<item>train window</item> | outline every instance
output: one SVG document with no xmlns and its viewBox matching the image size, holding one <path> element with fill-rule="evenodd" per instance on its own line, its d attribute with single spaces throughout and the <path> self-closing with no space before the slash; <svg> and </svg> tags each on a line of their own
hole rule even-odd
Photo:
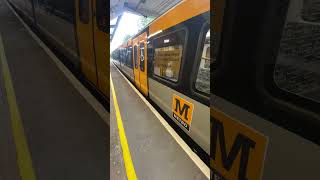
<svg viewBox="0 0 320 180">
<path fill-rule="evenodd" d="M 154 65 L 153 70 L 155 75 L 164 79 L 171 80 L 169 81 L 177 82 L 179 78 L 180 69 L 182 58 L 183 52 L 183 48 L 185 43 L 186 31 L 184 30 L 180 30 L 164 36 L 154 39 Z"/>
<path fill-rule="evenodd" d="M 128 66 L 128 67 L 132 68 L 133 63 L 132 62 L 132 55 L 133 57 L 132 52 L 132 47 L 131 46 L 127 48 L 127 60 L 128 64 L 127 62 Z"/>
<path fill-rule="evenodd" d="M 66 1 L 48 0 L 38 0 L 37 3 L 39 7 L 40 8 L 46 12 L 58 17 L 59 17 L 69 22 L 73 23 L 74 21 L 74 1 Z M 31 3 L 32 3 L 32 0 L 27 0 Z"/>
<path fill-rule="evenodd" d="M 304 0 L 303 2 L 302 17 L 305 21 L 314 22 L 320 23 L 320 1 L 318 0 Z"/>
<path fill-rule="evenodd" d="M 286 22 L 284 27 L 274 72 L 274 81 L 279 88 L 290 93 L 292 93 L 304 98 L 320 103 L 320 24 L 311 22 L 320 17 L 320 2 L 309 1 L 313 6 L 308 8 L 310 12 L 303 11 L 302 9 L 292 2 L 290 3 Z M 300 20 L 304 14 L 305 18 L 305 21 Z M 305 1 L 304 6 L 307 1 Z"/>
<path fill-rule="evenodd" d="M 121 64 L 122 60 L 122 49 L 120 47 L 119 52 L 119 61 Z"/>
<path fill-rule="evenodd" d="M 81 22 L 87 24 L 89 23 L 89 0 L 79 0 L 79 17 Z"/>
<path fill-rule="evenodd" d="M 118 49 L 117 48 L 116 53 L 117 61 L 120 61 L 120 50 Z"/>
<path fill-rule="evenodd" d="M 122 50 L 122 64 L 125 64 L 126 60 L 126 52 L 124 47 Z"/>
<path fill-rule="evenodd" d="M 202 54 L 201 54 L 199 67 L 196 80 L 195 83 L 195 89 L 199 91 L 206 94 L 210 94 L 210 64 L 212 60 L 211 61 L 210 54 L 210 31 L 207 26 L 206 30 L 207 29 L 208 29 L 204 35 L 205 35 L 204 41 L 202 47 L 203 47 Z"/>
<path fill-rule="evenodd" d="M 119 50 L 118 48 L 115 52 L 115 57 L 118 62 L 119 60 Z"/>
<path fill-rule="evenodd" d="M 138 50 L 137 52 L 137 47 L 135 44 L 134 49 L 134 63 L 136 70 L 138 68 L 137 57 Z"/>
<path fill-rule="evenodd" d="M 96 3 L 96 19 L 98 27 L 101 31 L 106 32 L 107 32 L 107 1 L 105 0 L 97 0 Z"/>
<path fill-rule="evenodd" d="M 140 70 L 143 71 L 144 71 L 145 61 L 145 56 L 144 49 L 145 51 L 144 44 L 145 43 L 140 43 Z"/>
<path fill-rule="evenodd" d="M 121 64 L 123 64 L 124 60 L 124 52 L 122 47 L 121 49 Z"/>
<path fill-rule="evenodd" d="M 119 61 L 121 64 L 122 58 L 122 49 L 120 47 L 119 52 Z"/>
</svg>

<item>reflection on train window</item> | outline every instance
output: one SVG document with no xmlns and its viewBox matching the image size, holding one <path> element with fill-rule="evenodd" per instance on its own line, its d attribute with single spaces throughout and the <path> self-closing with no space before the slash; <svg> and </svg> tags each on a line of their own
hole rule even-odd
<svg viewBox="0 0 320 180">
<path fill-rule="evenodd" d="M 303 2 L 302 17 L 305 21 L 316 22 L 320 23 L 320 1 L 318 0 L 304 0 Z M 299 14 L 299 11 L 298 12 Z"/>
<path fill-rule="evenodd" d="M 138 67 L 137 60 L 137 56 L 138 50 L 137 52 L 137 47 L 135 44 L 134 49 L 134 63 L 136 70 Z"/>
<path fill-rule="evenodd" d="M 143 71 L 144 71 L 145 59 L 144 55 L 145 55 L 144 51 L 145 47 L 144 49 L 144 43 L 141 43 L 140 46 L 140 70 Z"/>
<path fill-rule="evenodd" d="M 133 67 L 132 56 L 133 56 L 132 53 L 132 47 L 131 46 L 127 48 L 127 63 L 128 67 L 132 68 Z"/>
<path fill-rule="evenodd" d="M 301 20 L 301 13 L 298 18 L 295 12 L 304 12 L 292 3 L 290 4 L 286 23 L 284 28 L 274 73 L 274 79 L 278 87 L 286 91 L 311 100 L 320 103 L 320 23 L 313 23 Z M 320 12 L 320 5 L 315 6 L 315 2 L 312 8 L 313 10 L 311 14 L 315 12 Z M 313 16 L 319 18 L 320 13 Z"/>
<path fill-rule="evenodd" d="M 105 0 L 97 0 L 96 3 L 96 19 L 98 27 L 101 31 L 106 32 L 107 32 L 107 1 Z"/>
<path fill-rule="evenodd" d="M 202 51 L 200 63 L 196 80 L 195 85 L 195 87 L 197 90 L 206 94 L 210 94 L 210 60 L 211 62 L 210 55 L 210 30 L 208 30 L 205 36 L 205 40 L 203 46 L 203 51 Z"/>
<path fill-rule="evenodd" d="M 171 81 L 176 82 L 178 81 L 179 77 L 180 68 L 185 40 L 186 33 L 184 30 L 180 30 L 180 31 L 172 33 L 168 35 L 160 37 L 154 40 L 154 73 L 155 75 L 160 77 Z"/>
<path fill-rule="evenodd" d="M 86 24 L 89 23 L 89 0 L 79 0 L 79 17 L 81 22 Z"/>
<path fill-rule="evenodd" d="M 48 0 L 38 0 L 37 3 L 38 7 L 43 11 L 46 13 L 59 17 L 69 22 L 73 23 L 74 21 L 74 1 L 66 1 Z M 31 0 L 29 0 L 30 2 L 31 3 L 32 3 Z"/>
</svg>

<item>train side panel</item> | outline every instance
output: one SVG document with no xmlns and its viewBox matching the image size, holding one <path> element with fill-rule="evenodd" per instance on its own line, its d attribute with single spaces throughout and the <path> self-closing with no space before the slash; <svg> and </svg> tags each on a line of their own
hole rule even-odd
<svg viewBox="0 0 320 180">
<path fill-rule="evenodd" d="M 133 69 L 125 65 L 125 67 L 124 65 L 122 69 L 123 71 L 132 82 L 134 81 L 134 78 Z"/>
<path fill-rule="evenodd" d="M 198 102 L 193 99 L 166 86 L 156 81 L 149 77 L 149 95 L 150 99 L 154 102 L 175 122 L 180 126 L 182 130 L 186 133 L 197 143 L 209 154 L 210 150 L 210 109 L 209 107 Z M 191 122 L 187 124 L 189 130 L 187 130 L 185 126 L 178 122 L 173 116 L 173 112 L 177 106 L 173 106 L 173 103 L 176 103 L 175 95 L 188 102 L 194 106 L 187 109 L 193 113 L 190 118 Z M 180 107 L 177 108 L 183 109 L 182 101 L 180 99 Z"/>
</svg>

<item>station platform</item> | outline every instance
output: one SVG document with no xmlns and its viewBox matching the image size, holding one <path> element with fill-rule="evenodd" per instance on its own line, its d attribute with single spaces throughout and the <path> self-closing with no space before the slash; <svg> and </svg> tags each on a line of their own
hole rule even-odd
<svg viewBox="0 0 320 180">
<path fill-rule="evenodd" d="M 200 168 L 196 164 L 168 131 L 166 127 L 161 123 L 158 116 L 148 107 L 151 104 L 147 104 L 138 94 L 129 83 L 111 61 L 110 68 L 112 83 L 110 93 L 112 93 L 112 86 L 114 87 L 115 97 L 110 98 L 110 139 L 111 156 L 110 154 L 111 168 L 110 175 L 111 179 L 126 179 L 126 166 L 123 155 L 123 145 L 119 137 L 119 120 L 123 125 L 125 135 L 131 156 L 131 159 L 137 178 L 145 180 L 196 180 L 209 179 Z M 121 120 L 115 115 L 118 107 Z M 116 98 L 117 103 L 114 104 L 115 98 Z"/>
<path fill-rule="evenodd" d="M 91 96 L 79 82 L 75 82 L 78 87 L 69 79 L 76 79 L 66 76 L 66 68 L 62 71 L 53 60 L 52 54 L 48 54 L 39 44 L 7 5 L 4 0 L 0 0 L 0 107 L 0 180 L 28 180 L 41 179 L 52 180 L 63 179 L 92 180 L 104 180 L 109 178 L 109 127 L 108 123 L 109 115 L 106 111 L 102 114 L 97 112 L 97 108 L 101 110 L 101 106 L 95 108 L 88 100 Z"/>
</svg>

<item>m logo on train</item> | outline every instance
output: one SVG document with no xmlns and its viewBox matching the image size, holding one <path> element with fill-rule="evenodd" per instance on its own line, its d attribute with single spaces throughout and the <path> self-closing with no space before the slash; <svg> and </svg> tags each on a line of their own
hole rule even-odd
<svg viewBox="0 0 320 180">
<path fill-rule="evenodd" d="M 189 102 L 176 95 L 173 95 L 173 97 L 172 110 L 174 119 L 175 119 L 185 128 L 189 131 L 190 129 L 190 125 L 192 120 L 193 110 L 193 104 L 192 104 Z"/>
</svg>

